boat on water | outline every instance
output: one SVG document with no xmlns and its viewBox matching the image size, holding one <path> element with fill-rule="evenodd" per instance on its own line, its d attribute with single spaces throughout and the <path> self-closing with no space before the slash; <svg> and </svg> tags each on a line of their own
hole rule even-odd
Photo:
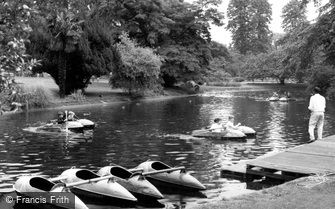
<svg viewBox="0 0 335 209">
<path fill-rule="evenodd" d="M 237 129 L 238 130 L 245 134 L 247 136 L 254 136 L 256 135 L 256 131 L 252 128 L 247 126 L 238 126 Z"/>
<path fill-rule="evenodd" d="M 139 200 L 148 200 L 152 199 L 154 200 L 161 199 L 164 197 L 163 196 L 159 190 L 147 180 L 145 176 L 143 176 L 141 172 L 137 172 L 133 173 L 129 171 L 125 168 L 117 165 L 113 165 L 109 166 L 106 166 L 100 169 L 97 173 L 97 174 L 101 176 L 112 175 L 116 182 L 123 186 L 124 187 L 129 191 Z"/>
<path fill-rule="evenodd" d="M 279 101 L 279 97 L 278 97 L 273 96 L 269 98 L 266 100 L 271 101 Z"/>
<path fill-rule="evenodd" d="M 144 176 L 153 184 L 158 187 L 160 186 L 167 187 L 175 187 L 182 190 L 191 191 L 197 191 L 204 190 L 207 188 L 188 172 L 184 171 L 186 170 L 177 168 L 175 169 L 159 161 L 146 161 L 137 166 L 134 170 L 138 170 L 138 169 L 142 170 Z"/>
<path fill-rule="evenodd" d="M 84 133 L 84 127 L 81 123 L 74 121 L 68 121 L 62 124 L 54 123 L 49 123 L 34 127 L 30 127 L 22 129 L 25 131 L 37 133 L 72 133 L 70 132 L 77 133 Z"/>
<path fill-rule="evenodd" d="M 86 184 L 82 184 L 77 186 L 71 187 L 72 192 L 79 196 L 103 200 L 107 200 L 111 199 L 117 201 L 129 201 L 134 202 L 138 200 L 125 188 L 119 184 L 120 183 L 115 182 L 113 178 L 109 178 L 103 180 Z M 71 168 L 71 169 L 66 170 L 60 175 L 62 178 L 60 181 L 66 184 L 71 183 L 79 182 L 85 180 L 90 180 L 95 179 L 101 177 L 90 170 L 84 169 Z"/>
<path fill-rule="evenodd" d="M 64 192 L 69 193 L 70 191 L 62 184 L 56 184 L 42 177 L 32 176 L 22 176 L 17 180 L 13 186 L 13 190 L 14 189 L 18 195 L 36 199 L 41 198 L 45 198 L 46 202 L 44 204 L 50 207 L 60 208 L 67 209 L 89 209 L 78 197 L 74 195 L 75 199 L 69 198 L 69 202 L 65 204 L 60 202 L 55 201 L 51 201 L 51 196 L 55 196 L 55 192 Z"/>
<path fill-rule="evenodd" d="M 214 132 L 209 129 L 201 129 L 199 130 L 194 130 L 191 135 L 195 137 L 211 138 L 216 139 L 244 139 L 246 138 L 246 134 L 239 130 L 232 130 L 226 131 L 228 130 L 223 130 L 220 132 Z"/>
</svg>

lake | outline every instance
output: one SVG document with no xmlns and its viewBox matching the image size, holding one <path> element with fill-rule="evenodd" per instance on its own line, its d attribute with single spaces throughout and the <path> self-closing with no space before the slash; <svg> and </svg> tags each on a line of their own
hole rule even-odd
<svg viewBox="0 0 335 209">
<path fill-rule="evenodd" d="M 59 109 L 37 111 L 0 117 L 0 189 L 10 186 L 19 175 L 32 174 L 54 177 L 59 175 L 63 171 L 73 166 L 85 168 L 95 171 L 104 166 L 114 163 L 129 168 L 135 167 L 142 162 L 148 160 L 159 160 L 171 166 L 185 166 L 187 171 L 194 171 L 193 175 L 208 188 L 202 195 L 165 193 L 165 199 L 159 201 L 166 208 L 191 208 L 196 204 L 201 204 L 250 192 L 245 183 L 230 179 L 220 178 L 220 168 L 243 161 L 256 158 L 267 153 L 276 152 L 298 145 L 306 143 L 309 139 L 307 130 L 308 126 L 309 112 L 307 108 L 309 99 L 303 88 L 293 88 L 289 89 L 296 101 L 286 102 L 271 102 L 265 101 L 278 86 L 265 85 L 249 89 L 240 90 L 233 88 L 226 90 L 218 88 L 198 96 L 130 102 L 107 105 L 101 105 L 71 108 L 80 117 L 89 119 L 97 123 L 93 137 L 89 137 L 58 135 L 48 135 L 26 132 L 21 129 L 37 123 L 55 118 Z M 253 128 L 257 131 L 257 137 L 249 138 L 245 141 L 228 141 L 192 138 L 190 134 L 193 130 L 208 126 L 215 118 L 220 117 L 225 122 L 230 114 L 236 117 L 234 121 Z M 324 136 L 335 134 L 335 102 L 328 102 L 327 107 L 324 130 Z M 111 206 L 89 204 L 89 208 L 115 208 Z M 137 206 L 143 208 L 150 206 Z"/>
</svg>

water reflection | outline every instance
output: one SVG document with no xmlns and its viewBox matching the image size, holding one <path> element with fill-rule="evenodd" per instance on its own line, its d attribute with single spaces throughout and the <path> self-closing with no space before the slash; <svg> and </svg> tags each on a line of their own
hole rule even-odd
<svg viewBox="0 0 335 209">
<path fill-rule="evenodd" d="M 232 165 L 244 160 L 253 159 L 266 153 L 273 152 L 304 143 L 308 138 L 307 127 L 309 115 L 307 108 L 307 99 L 286 103 L 275 103 L 264 101 L 272 92 L 259 90 L 251 92 L 229 91 L 224 92 L 214 91 L 199 97 L 191 97 L 163 100 L 131 102 L 113 105 L 97 106 L 73 109 L 79 117 L 90 119 L 98 124 L 91 139 L 65 137 L 60 135 L 45 135 L 23 132 L 21 129 L 39 121 L 47 121 L 55 117 L 57 110 L 31 112 L 27 114 L 10 115 L 0 118 L 0 188 L 7 187 L 14 182 L 17 177 L 23 174 L 37 174 L 47 176 L 56 176 L 69 167 L 75 166 L 96 170 L 111 163 L 115 163 L 129 168 L 134 167 L 148 159 L 161 161 L 172 166 L 185 166 L 188 171 L 195 171 L 194 175 L 209 188 L 203 193 L 207 198 L 200 197 L 196 195 L 174 194 L 166 194 L 166 198 L 160 201 L 167 208 L 192 208 L 192 205 L 230 197 L 234 195 L 249 191 L 246 184 L 229 179 L 220 178 L 220 169 L 225 166 Z M 254 128 L 258 133 L 256 138 L 250 138 L 245 141 L 221 141 L 195 138 L 189 135 L 192 131 L 209 125 L 217 117 L 221 117 L 226 121 L 228 115 L 235 115 L 235 121 Z M 325 136 L 335 134 L 335 106 L 328 101 L 325 125 Z M 111 208 L 92 204 L 89 208 Z M 299 89 L 292 95 L 299 95 Z"/>
</svg>

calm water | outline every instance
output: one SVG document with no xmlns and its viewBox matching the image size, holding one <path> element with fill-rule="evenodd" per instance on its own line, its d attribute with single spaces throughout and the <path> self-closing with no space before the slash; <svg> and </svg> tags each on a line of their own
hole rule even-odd
<svg viewBox="0 0 335 209">
<path fill-rule="evenodd" d="M 114 163 L 131 168 L 148 159 L 162 161 L 172 166 L 185 166 L 188 171 L 195 171 L 194 176 L 207 186 L 208 190 L 204 191 L 205 198 L 200 195 L 184 194 L 166 194 L 166 198 L 160 201 L 165 208 L 190 208 L 194 205 L 229 197 L 249 191 L 245 183 L 220 177 L 220 168 L 237 163 L 242 160 L 253 159 L 266 153 L 275 152 L 294 146 L 305 143 L 308 139 L 307 129 L 309 114 L 307 110 L 308 99 L 300 89 L 293 89 L 291 94 L 299 99 L 290 103 L 268 102 L 264 100 L 272 94 L 270 86 L 256 91 L 218 91 L 208 92 L 201 96 L 160 100 L 133 102 L 102 106 L 93 106 L 82 108 L 72 108 L 79 117 L 85 117 L 96 122 L 99 126 L 95 129 L 93 138 L 73 137 L 61 135 L 45 135 L 23 132 L 22 128 L 41 121 L 46 121 L 55 117 L 57 110 L 40 111 L 0 117 L 0 189 L 6 187 L 15 182 L 16 178 L 23 174 L 36 174 L 54 177 L 60 174 L 64 170 L 73 166 L 91 169 L 95 171 L 104 166 Z M 221 117 L 225 121 L 228 115 L 235 115 L 235 121 L 254 128 L 258 133 L 257 138 L 250 138 L 246 142 L 222 141 L 203 139 L 195 139 L 190 136 L 191 131 L 209 125 L 214 118 Z M 325 136 L 335 134 L 335 104 L 328 102 L 324 132 Z M 89 208 L 115 208 L 110 206 L 95 205 L 91 204 Z"/>
</svg>

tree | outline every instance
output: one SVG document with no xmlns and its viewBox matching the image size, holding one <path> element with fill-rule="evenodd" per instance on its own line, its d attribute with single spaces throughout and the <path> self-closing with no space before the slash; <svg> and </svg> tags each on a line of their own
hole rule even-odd
<svg viewBox="0 0 335 209">
<path fill-rule="evenodd" d="M 298 0 L 292 0 L 282 8 L 282 19 L 283 17 L 282 26 L 283 28 L 286 33 L 290 33 L 294 31 L 295 30 L 308 26 L 308 23 L 306 13 L 306 5 L 302 5 Z"/>
<path fill-rule="evenodd" d="M 102 19 L 94 15 L 94 6 L 91 10 L 84 9 L 82 5 L 77 7 L 73 6 L 79 1 L 71 1 L 72 5 L 71 10 L 64 8 L 58 8 L 53 5 L 45 5 L 41 4 L 41 9 L 45 7 L 48 14 L 42 13 L 39 18 L 33 25 L 33 30 L 30 36 L 29 52 L 36 57 L 42 60 L 42 65 L 33 69 L 37 72 L 47 72 L 52 76 L 60 88 L 60 95 L 63 96 L 71 93 L 79 89 L 83 90 L 89 85 L 91 76 L 99 76 L 109 74 L 114 66 L 114 57 L 113 46 L 117 37 L 118 30 Z"/>
<path fill-rule="evenodd" d="M 160 68 L 162 64 L 159 56 L 156 55 L 152 50 L 153 49 L 138 46 L 134 41 L 130 40 L 127 34 L 123 33 L 120 37 L 120 42 L 116 44 L 116 50 L 117 62 L 116 66 L 113 71 L 110 79 L 110 83 L 113 87 L 126 89 L 130 95 L 135 91 L 139 91 L 152 88 L 159 84 L 159 80 Z"/>
<path fill-rule="evenodd" d="M 115 23 L 120 29 L 128 32 L 130 37 L 135 39 L 141 45 L 158 49 L 157 53 L 164 59 L 161 74 L 166 86 L 170 86 L 179 81 L 194 80 L 200 80 L 204 69 L 208 66 L 211 59 L 209 44 L 211 40 L 210 37 L 210 23 L 222 25 L 223 16 L 215 7 L 222 1 L 218 0 L 203 0 L 197 1 L 192 4 L 183 2 L 178 0 L 151 0 L 145 1 L 137 0 L 133 1 L 129 0 L 123 0 L 121 1 L 112 1 L 107 3 L 100 7 L 99 14 L 110 22 Z"/>
<path fill-rule="evenodd" d="M 233 46 L 237 50 L 242 54 L 247 54 L 247 52 L 256 53 L 266 52 L 271 44 L 271 33 L 268 26 L 271 20 L 271 13 L 272 15 L 271 7 L 267 0 L 251 0 L 247 1 L 243 0 L 231 0 L 228 6 L 228 22 L 227 29 L 232 32 Z"/>
<path fill-rule="evenodd" d="M 7 0 L 0 3 L 0 66 L 1 72 L 13 73 L 18 72 L 29 71 L 35 65 L 39 63 L 35 60 L 30 58 L 27 54 L 25 45 L 28 40 L 29 34 L 32 30 L 29 23 L 32 18 L 33 18 L 37 12 L 34 2 L 27 0 L 16 1 L 12 0 Z"/>
</svg>

